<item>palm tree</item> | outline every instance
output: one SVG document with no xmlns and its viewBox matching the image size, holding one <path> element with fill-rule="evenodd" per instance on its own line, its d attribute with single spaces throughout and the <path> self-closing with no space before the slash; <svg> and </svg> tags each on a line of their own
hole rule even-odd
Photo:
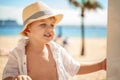
<svg viewBox="0 0 120 80">
<path fill-rule="evenodd" d="M 76 7 L 81 9 L 81 19 L 82 17 L 81 29 L 82 43 L 81 55 L 84 55 L 85 51 L 85 38 L 84 25 L 84 20 L 85 14 L 84 14 L 86 9 L 91 10 L 96 10 L 97 8 L 101 8 L 103 7 L 99 4 L 101 3 L 99 3 L 95 0 L 70 0 L 68 1 Z"/>
</svg>

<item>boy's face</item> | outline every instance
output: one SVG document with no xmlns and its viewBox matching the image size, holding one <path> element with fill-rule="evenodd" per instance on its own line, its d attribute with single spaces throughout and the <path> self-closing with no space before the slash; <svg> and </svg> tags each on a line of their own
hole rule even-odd
<svg viewBox="0 0 120 80">
<path fill-rule="evenodd" d="M 41 42 L 46 43 L 53 39 L 55 32 L 55 18 L 48 18 L 46 19 L 45 19 L 33 22 L 28 28 L 29 32 L 27 32 L 29 38 L 35 40 L 36 42 L 36 40 Z"/>
</svg>

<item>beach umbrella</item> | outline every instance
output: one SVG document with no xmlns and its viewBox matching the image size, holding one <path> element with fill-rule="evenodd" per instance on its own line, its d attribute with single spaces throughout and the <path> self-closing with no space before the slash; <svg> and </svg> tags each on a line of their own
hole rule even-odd
<svg viewBox="0 0 120 80">
<path fill-rule="evenodd" d="M 82 48 L 80 54 L 83 55 L 84 55 L 85 51 L 85 38 L 84 25 L 84 20 L 85 14 L 84 14 L 86 10 L 96 10 L 98 8 L 102 8 L 102 7 L 98 1 L 94 0 L 69 0 L 70 4 L 74 5 L 76 7 L 81 9 L 81 15 L 80 15 L 82 20 L 81 25 L 81 30 L 82 44 L 81 43 Z"/>
</svg>

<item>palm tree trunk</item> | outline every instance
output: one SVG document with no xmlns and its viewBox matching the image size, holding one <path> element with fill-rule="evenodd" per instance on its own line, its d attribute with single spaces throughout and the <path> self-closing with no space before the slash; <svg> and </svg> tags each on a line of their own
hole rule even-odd
<svg viewBox="0 0 120 80">
<path fill-rule="evenodd" d="M 82 8 L 81 19 L 82 17 L 81 30 L 81 35 L 82 41 L 81 45 L 82 45 L 81 53 L 82 57 L 85 53 L 85 38 L 84 25 L 84 8 Z"/>
</svg>

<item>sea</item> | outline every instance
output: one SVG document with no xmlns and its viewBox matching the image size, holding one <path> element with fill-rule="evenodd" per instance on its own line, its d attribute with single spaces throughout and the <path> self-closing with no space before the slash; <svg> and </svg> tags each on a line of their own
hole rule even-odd
<svg viewBox="0 0 120 80">
<path fill-rule="evenodd" d="M 81 39 L 81 27 L 79 26 L 58 26 L 55 28 L 56 34 L 56 36 L 60 35 L 64 37 L 80 37 Z M 84 30 L 85 38 L 106 38 L 107 34 L 107 27 L 105 26 L 85 26 Z M 9 26 L 0 26 L 0 36 L 18 36 L 20 31 L 21 31 L 23 27 L 22 28 L 22 24 L 21 26 L 13 26 L 15 27 Z"/>
</svg>

